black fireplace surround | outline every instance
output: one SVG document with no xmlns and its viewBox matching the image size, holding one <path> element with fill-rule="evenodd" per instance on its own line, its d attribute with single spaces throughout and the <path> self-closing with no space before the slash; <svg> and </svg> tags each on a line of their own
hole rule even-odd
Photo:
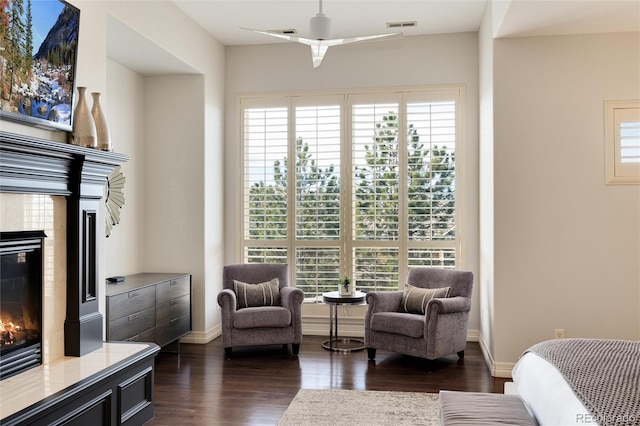
<svg viewBox="0 0 640 426">
<path fill-rule="evenodd" d="M 98 226 L 98 213 L 107 177 L 113 169 L 129 159 L 126 155 L 77 146 L 44 139 L 0 131 L 0 192 L 57 195 L 66 197 L 67 261 L 67 283 L 66 316 L 64 326 L 64 351 L 66 356 L 81 356 L 102 347 L 103 323 L 98 304 L 98 264 L 97 241 L 104 226 Z"/>
</svg>

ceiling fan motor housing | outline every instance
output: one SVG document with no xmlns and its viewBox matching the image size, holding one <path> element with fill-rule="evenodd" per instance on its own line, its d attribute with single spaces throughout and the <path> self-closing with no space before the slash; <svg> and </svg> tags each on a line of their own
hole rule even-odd
<svg viewBox="0 0 640 426">
<path fill-rule="evenodd" d="M 320 12 L 310 19 L 310 34 L 311 38 L 318 40 L 327 40 L 331 38 L 331 19 L 327 17 L 322 13 Z"/>
</svg>

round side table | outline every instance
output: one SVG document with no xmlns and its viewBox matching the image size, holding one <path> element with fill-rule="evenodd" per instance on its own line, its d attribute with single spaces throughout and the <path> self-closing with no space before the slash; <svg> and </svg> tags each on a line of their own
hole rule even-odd
<svg viewBox="0 0 640 426">
<path fill-rule="evenodd" d="M 329 340 L 324 341 L 322 345 L 325 349 L 333 351 L 345 353 L 355 351 L 359 351 L 364 349 L 364 342 L 362 339 L 348 338 L 342 338 L 338 337 L 338 305 L 360 305 L 365 304 L 366 293 L 357 290 L 353 296 L 346 296 L 340 295 L 338 291 L 322 293 L 322 299 L 324 303 L 329 305 L 329 321 L 330 329 Z"/>
</svg>

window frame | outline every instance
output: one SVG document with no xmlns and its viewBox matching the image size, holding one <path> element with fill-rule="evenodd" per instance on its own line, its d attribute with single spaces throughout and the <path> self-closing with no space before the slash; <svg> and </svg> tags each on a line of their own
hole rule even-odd
<svg viewBox="0 0 640 426">
<path fill-rule="evenodd" d="M 339 243 L 341 251 L 341 261 L 340 276 L 353 277 L 354 260 L 352 251 L 360 244 L 354 244 L 352 221 L 347 219 L 352 212 L 352 124 L 351 107 L 358 100 L 369 99 L 381 102 L 385 99 L 396 99 L 398 103 L 399 129 L 406 129 L 407 105 L 412 101 L 428 102 L 455 101 L 455 213 L 456 235 L 454 243 L 456 269 L 463 269 L 468 261 L 466 245 L 466 218 L 464 214 L 467 202 L 466 131 L 466 88 L 464 84 L 436 86 L 417 86 L 331 91 L 310 91 L 261 94 L 237 94 L 238 145 L 240 151 L 238 173 L 240 189 L 238 216 L 236 236 L 237 246 L 236 258 L 241 262 L 245 260 L 246 246 L 264 246 L 276 243 L 276 241 L 246 240 L 244 232 L 244 207 L 245 191 L 244 172 L 245 144 L 243 128 L 244 110 L 249 107 L 266 107 L 287 105 L 289 140 L 288 158 L 295 158 L 295 107 L 302 105 L 323 105 L 333 99 L 341 99 L 341 137 L 342 141 L 340 167 L 341 212 L 341 236 L 339 241 L 323 240 L 297 240 L 295 233 L 295 202 L 287 205 L 289 218 L 287 240 L 281 241 L 286 249 L 291 284 L 296 282 L 296 250 L 300 247 L 330 245 L 334 246 Z M 398 289 L 403 289 L 408 274 L 410 259 L 398 264 Z M 411 241 L 404 236 L 395 247 L 406 254 L 410 248 L 420 246 L 420 242 Z M 407 201 L 402 196 L 400 221 L 407 223 Z M 288 185 L 288 200 L 295 199 L 295 185 Z M 406 169 L 400 173 L 400 185 L 406 186 Z M 406 137 L 401 130 L 397 137 L 405 148 Z M 390 245 L 386 240 L 373 244 L 381 248 Z M 401 149 L 399 154 L 406 160 L 406 149 Z M 431 241 L 431 247 L 443 244 Z"/>
<path fill-rule="evenodd" d="M 624 101 L 604 101 L 604 121 L 605 159 L 605 180 L 606 184 L 611 185 L 619 184 L 626 185 L 640 184 L 640 161 L 635 166 L 623 165 L 620 159 L 620 151 L 621 139 L 618 130 L 618 118 L 616 112 L 631 113 L 638 116 L 640 121 L 640 100 L 628 100 Z"/>
</svg>

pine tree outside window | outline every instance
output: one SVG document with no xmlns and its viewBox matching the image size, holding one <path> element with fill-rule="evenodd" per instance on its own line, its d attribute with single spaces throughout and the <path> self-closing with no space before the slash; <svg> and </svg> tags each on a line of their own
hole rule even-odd
<svg viewBox="0 0 640 426">
<path fill-rule="evenodd" d="M 420 265 L 454 268 L 459 265 L 461 248 L 458 206 L 461 196 L 456 184 L 458 173 L 456 162 L 463 145 L 461 135 L 464 90 L 459 85 L 445 88 L 331 94 L 326 96 L 298 94 L 267 98 L 241 98 L 239 104 L 243 146 L 242 181 L 242 261 L 289 263 L 292 282 L 304 291 L 307 301 L 318 300 L 323 292 L 336 290 L 340 277 L 351 277 L 360 290 L 395 290 L 402 287 L 409 267 Z"/>
</svg>

